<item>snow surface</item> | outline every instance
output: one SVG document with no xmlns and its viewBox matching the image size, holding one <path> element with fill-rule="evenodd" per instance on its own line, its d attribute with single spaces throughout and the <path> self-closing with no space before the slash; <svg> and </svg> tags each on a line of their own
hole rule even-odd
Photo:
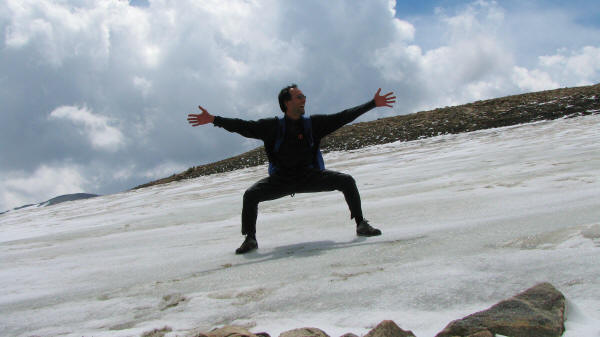
<svg viewBox="0 0 600 337">
<path fill-rule="evenodd" d="M 600 336 L 600 144 L 600 114 L 371 147 L 354 151 L 325 154 L 328 168 L 351 173 L 359 185 L 366 217 L 384 232 L 379 238 L 357 238 L 341 192 L 298 195 L 260 204 L 258 224 L 259 251 L 240 257 L 233 253 L 242 241 L 239 226 L 243 191 L 266 173 L 266 166 L 52 206 L 17 210 L 0 216 L 0 336 L 138 336 L 147 331 L 168 326 L 173 329 L 166 336 L 185 336 L 197 328 L 204 331 L 226 324 L 245 325 L 255 332 L 266 331 L 273 336 L 293 328 L 316 326 L 335 337 L 347 332 L 364 334 L 382 320 L 389 319 L 420 337 L 433 336 L 453 320 L 484 309 L 545 280 L 553 284 L 569 299 L 565 336 Z"/>
</svg>

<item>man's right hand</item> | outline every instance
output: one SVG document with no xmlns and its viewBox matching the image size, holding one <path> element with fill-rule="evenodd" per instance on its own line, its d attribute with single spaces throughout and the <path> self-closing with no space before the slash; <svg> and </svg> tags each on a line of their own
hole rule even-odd
<svg viewBox="0 0 600 337">
<path fill-rule="evenodd" d="M 193 127 L 210 123 L 214 123 L 214 116 L 208 113 L 209 112 L 202 107 L 200 106 L 197 107 L 203 112 L 200 114 L 188 114 L 188 121 Z"/>
</svg>

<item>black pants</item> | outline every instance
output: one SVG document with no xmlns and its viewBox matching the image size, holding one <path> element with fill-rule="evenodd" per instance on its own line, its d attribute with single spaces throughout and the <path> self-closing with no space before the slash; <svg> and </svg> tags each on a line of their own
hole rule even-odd
<svg viewBox="0 0 600 337">
<path fill-rule="evenodd" d="M 309 170 L 299 175 L 291 176 L 279 175 L 275 174 L 271 176 L 261 179 L 245 191 L 243 199 L 242 222 L 242 235 L 255 235 L 256 229 L 256 223 L 258 212 L 258 204 L 263 201 L 274 200 L 289 195 L 297 193 L 303 193 L 322 192 L 338 190 L 343 193 L 351 213 L 351 218 L 355 218 L 358 224 L 363 218 L 360 196 L 355 181 L 353 177 L 347 174 L 328 170 L 321 171 L 315 170 Z"/>
</svg>

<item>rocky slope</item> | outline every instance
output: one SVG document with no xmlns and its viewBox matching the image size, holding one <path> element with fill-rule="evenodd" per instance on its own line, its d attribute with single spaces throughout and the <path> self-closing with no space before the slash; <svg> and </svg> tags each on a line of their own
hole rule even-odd
<svg viewBox="0 0 600 337">
<path fill-rule="evenodd" d="M 596 85 L 543 91 L 480 101 L 458 106 L 440 108 L 433 110 L 392 117 L 345 126 L 322 140 L 322 152 L 342 150 L 351 150 L 373 145 L 401 141 L 408 141 L 445 134 L 466 132 L 490 128 L 506 126 L 529 122 L 600 113 L 600 83 Z M 135 187 L 139 188 L 212 174 L 265 164 L 267 158 L 262 146 L 243 154 L 214 163 L 193 167 L 183 172 Z"/>
</svg>

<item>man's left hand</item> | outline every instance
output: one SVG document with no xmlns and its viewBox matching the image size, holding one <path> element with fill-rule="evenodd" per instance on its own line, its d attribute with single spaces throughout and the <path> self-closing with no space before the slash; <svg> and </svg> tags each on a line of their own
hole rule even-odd
<svg viewBox="0 0 600 337">
<path fill-rule="evenodd" d="M 380 95 L 381 89 L 382 88 L 379 88 L 376 93 L 374 97 L 374 102 L 375 100 L 376 107 L 380 107 L 384 106 L 389 107 L 394 107 L 392 106 L 396 101 L 396 97 L 392 96 L 394 92 L 390 92 L 384 95 Z"/>
</svg>

